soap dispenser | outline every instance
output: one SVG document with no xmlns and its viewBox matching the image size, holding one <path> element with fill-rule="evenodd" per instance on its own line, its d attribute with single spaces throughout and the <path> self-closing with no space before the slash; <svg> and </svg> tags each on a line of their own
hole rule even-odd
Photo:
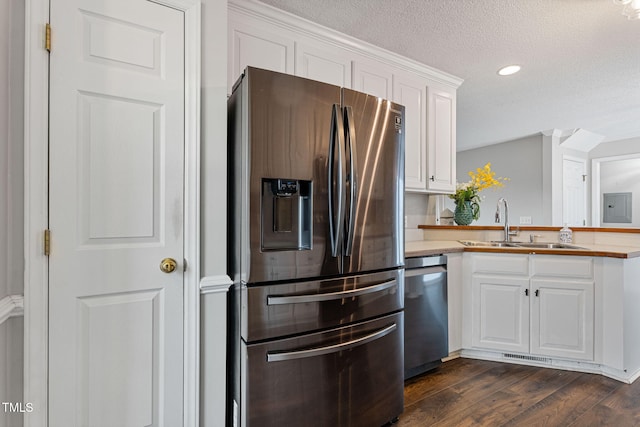
<svg viewBox="0 0 640 427">
<path fill-rule="evenodd" d="M 567 223 L 565 223 L 563 228 L 560 230 L 559 234 L 559 238 L 561 243 L 572 243 L 572 230 L 568 227 Z"/>
</svg>

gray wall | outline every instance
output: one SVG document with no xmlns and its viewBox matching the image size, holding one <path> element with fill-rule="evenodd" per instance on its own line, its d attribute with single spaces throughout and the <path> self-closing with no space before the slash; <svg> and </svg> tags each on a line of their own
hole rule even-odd
<svg viewBox="0 0 640 427">
<path fill-rule="evenodd" d="M 505 197 L 509 204 L 509 221 L 511 225 L 519 225 L 521 216 L 530 216 L 534 225 L 544 224 L 543 177 L 543 135 L 535 135 L 529 137 L 471 150 L 457 152 L 457 182 L 469 182 L 468 172 L 484 166 L 487 162 L 491 162 L 492 171 L 496 172 L 496 177 L 508 177 L 509 181 L 502 188 L 488 189 L 479 193 L 482 199 L 479 220 L 472 224 L 477 225 L 495 225 L 494 218 L 497 202 L 500 197 Z M 448 207 L 453 211 L 454 207 L 452 199 L 446 198 Z"/>
<path fill-rule="evenodd" d="M 23 118 L 24 80 L 24 0 L 5 0 L 0 3 L 0 300 L 9 295 L 23 295 Z M 23 364 L 23 319 L 14 317 L 0 324 L 0 402 L 22 402 Z M 0 427 L 22 426 L 22 415 L 8 414 L 0 406 Z"/>
</svg>

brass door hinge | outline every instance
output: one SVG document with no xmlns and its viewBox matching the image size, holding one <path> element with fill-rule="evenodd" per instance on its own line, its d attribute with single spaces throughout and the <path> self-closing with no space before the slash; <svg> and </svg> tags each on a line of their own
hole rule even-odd
<svg viewBox="0 0 640 427">
<path fill-rule="evenodd" d="M 51 27 L 49 23 L 46 23 L 45 28 L 45 49 L 49 52 L 51 52 Z"/>
<path fill-rule="evenodd" d="M 44 250 L 44 255 L 49 257 L 50 253 L 51 235 L 50 229 L 46 229 L 45 231 L 44 229 L 44 240 L 43 244 Z"/>
</svg>

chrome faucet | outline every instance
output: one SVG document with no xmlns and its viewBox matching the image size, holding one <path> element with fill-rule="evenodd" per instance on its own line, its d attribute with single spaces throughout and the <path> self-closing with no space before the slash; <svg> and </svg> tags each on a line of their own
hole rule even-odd
<svg viewBox="0 0 640 427">
<path fill-rule="evenodd" d="M 497 207 L 495 215 L 495 222 L 500 224 L 501 220 L 500 207 L 501 203 L 504 203 L 504 218 L 505 216 L 504 225 L 504 241 L 509 243 L 511 235 L 517 235 L 518 231 L 511 231 L 508 219 L 508 201 L 504 198 L 500 198 L 497 203 Z"/>
</svg>

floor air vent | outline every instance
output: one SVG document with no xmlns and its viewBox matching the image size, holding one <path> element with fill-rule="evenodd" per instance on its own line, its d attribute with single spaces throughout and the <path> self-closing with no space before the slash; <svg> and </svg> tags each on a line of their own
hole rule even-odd
<svg viewBox="0 0 640 427">
<path fill-rule="evenodd" d="M 507 353 L 503 353 L 503 358 L 509 359 L 522 360 L 532 361 L 540 363 L 551 364 L 551 359 L 549 358 L 533 356 L 525 355 L 511 354 Z"/>
</svg>

